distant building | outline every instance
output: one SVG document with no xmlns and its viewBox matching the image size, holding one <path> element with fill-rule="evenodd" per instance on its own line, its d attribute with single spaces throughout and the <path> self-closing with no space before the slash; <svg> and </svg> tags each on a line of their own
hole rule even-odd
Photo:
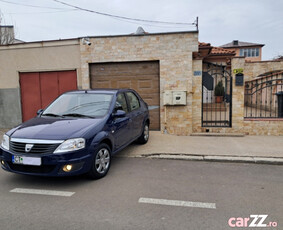
<svg viewBox="0 0 283 230">
<path fill-rule="evenodd" d="M 262 59 L 262 48 L 264 45 L 265 44 L 261 44 L 246 42 L 239 41 L 237 40 L 233 40 L 232 42 L 225 44 L 219 47 L 235 51 L 236 52 L 236 56 L 245 56 L 247 61 L 261 61 Z"/>
</svg>

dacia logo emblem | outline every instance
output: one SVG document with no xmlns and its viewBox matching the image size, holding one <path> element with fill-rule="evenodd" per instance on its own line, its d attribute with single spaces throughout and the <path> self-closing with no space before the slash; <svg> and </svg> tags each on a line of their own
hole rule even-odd
<svg viewBox="0 0 283 230">
<path fill-rule="evenodd" d="M 32 144 L 26 144 L 25 148 L 25 152 L 30 152 L 32 148 L 34 145 Z"/>
</svg>

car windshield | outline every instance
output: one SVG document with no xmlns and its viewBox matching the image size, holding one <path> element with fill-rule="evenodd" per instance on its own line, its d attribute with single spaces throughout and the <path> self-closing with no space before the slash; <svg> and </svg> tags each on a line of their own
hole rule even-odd
<svg viewBox="0 0 283 230">
<path fill-rule="evenodd" d="M 41 116 L 49 116 L 58 117 L 62 116 L 81 117 L 98 117 L 105 116 L 109 110 L 110 105 L 112 100 L 112 95 L 108 94 L 92 93 L 85 93 L 81 94 L 75 93 L 69 93 L 62 95 L 53 102 L 44 112 Z"/>
</svg>

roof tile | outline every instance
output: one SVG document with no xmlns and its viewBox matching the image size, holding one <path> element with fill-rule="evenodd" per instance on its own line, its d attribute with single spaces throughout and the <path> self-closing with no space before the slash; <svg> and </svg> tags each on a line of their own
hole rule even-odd
<svg viewBox="0 0 283 230">
<path fill-rule="evenodd" d="M 232 54 L 232 55 L 236 54 L 235 51 L 226 49 L 219 47 L 213 47 L 210 54 Z"/>
</svg>

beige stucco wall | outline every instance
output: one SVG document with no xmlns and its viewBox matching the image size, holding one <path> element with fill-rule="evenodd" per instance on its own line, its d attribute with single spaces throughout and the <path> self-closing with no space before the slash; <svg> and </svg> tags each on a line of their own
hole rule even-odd
<svg viewBox="0 0 283 230">
<path fill-rule="evenodd" d="M 7 46 L 0 46 L 0 89 L 19 88 L 19 72 L 53 71 L 68 70 L 80 69 L 80 58 L 79 39 L 72 39 L 74 40 L 69 40 L 42 42 L 29 43 L 23 44 L 18 44 Z M 81 85 L 80 81 L 78 85 Z"/>
<path fill-rule="evenodd" d="M 90 88 L 89 75 L 89 63 L 110 62 L 145 61 L 154 61 L 159 60 L 160 66 L 160 101 L 161 131 L 166 130 L 169 134 L 186 135 L 192 133 L 192 82 L 193 68 L 192 53 L 198 50 L 198 32 L 181 32 L 179 33 L 153 34 L 104 37 L 96 37 L 90 38 L 91 45 L 85 45 L 81 41 L 81 65 L 82 87 L 85 89 Z M 163 106 L 163 92 L 166 90 L 183 90 L 187 92 L 187 106 Z"/>
<path fill-rule="evenodd" d="M 10 128 L 19 124 L 22 122 L 21 101 L 19 78 L 19 72 L 29 72 L 52 71 L 73 70 L 77 70 L 78 75 L 80 72 L 80 56 L 79 39 L 72 39 L 68 40 L 49 41 L 17 44 L 4 46 L 0 46 L 0 128 Z M 81 87 L 80 77 L 78 77 L 78 87 Z"/>
</svg>

